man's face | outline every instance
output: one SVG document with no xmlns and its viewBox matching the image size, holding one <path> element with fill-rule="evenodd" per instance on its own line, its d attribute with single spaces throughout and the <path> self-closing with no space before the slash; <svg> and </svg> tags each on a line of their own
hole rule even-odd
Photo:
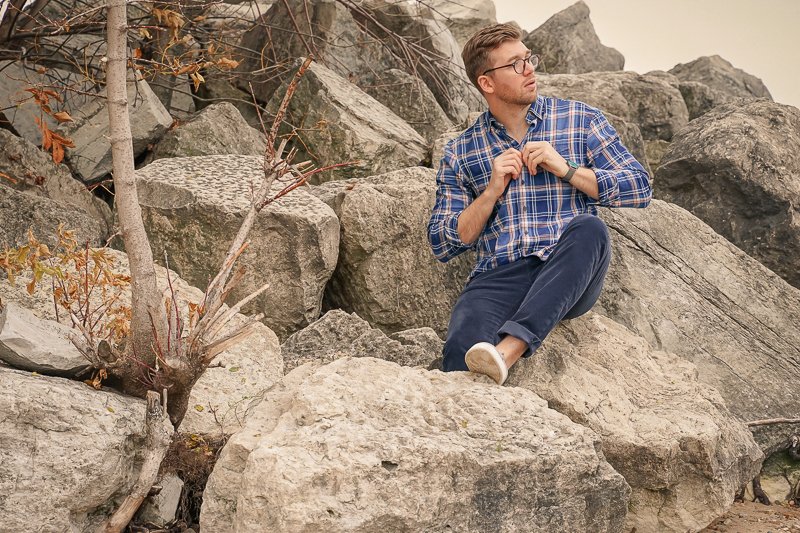
<svg viewBox="0 0 800 533">
<path fill-rule="evenodd" d="M 485 75 L 491 79 L 494 96 L 502 102 L 513 105 L 529 105 L 536 100 L 538 89 L 536 84 L 534 70 L 529 62 L 524 62 L 524 69 L 522 74 L 517 73 L 512 66 L 503 67 L 490 72 Z M 506 41 L 490 52 L 490 64 L 488 68 L 493 68 L 511 64 L 518 59 L 522 60 L 530 56 L 531 52 L 521 41 Z"/>
</svg>

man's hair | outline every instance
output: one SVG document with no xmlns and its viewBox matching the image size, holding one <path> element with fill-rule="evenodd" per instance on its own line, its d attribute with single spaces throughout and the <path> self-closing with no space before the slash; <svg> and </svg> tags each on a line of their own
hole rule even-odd
<svg viewBox="0 0 800 533">
<path fill-rule="evenodd" d="M 473 84 L 480 90 L 477 79 L 487 69 L 491 67 L 488 65 L 490 52 L 506 41 L 521 40 L 522 34 L 516 27 L 510 24 L 498 24 L 481 29 L 465 43 L 462 53 L 462 57 L 468 77 Z"/>
</svg>

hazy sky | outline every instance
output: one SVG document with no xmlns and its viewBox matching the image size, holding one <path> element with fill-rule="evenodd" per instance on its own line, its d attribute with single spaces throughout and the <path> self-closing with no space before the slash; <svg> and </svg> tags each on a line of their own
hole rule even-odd
<svg viewBox="0 0 800 533">
<path fill-rule="evenodd" d="M 590 17 L 601 42 L 620 51 L 625 57 L 625 69 L 642 73 L 652 70 L 668 70 L 677 64 L 691 61 L 701 56 L 718 54 L 739 68 L 762 79 L 775 101 L 800 107 L 800 0 L 584 0 L 591 10 Z M 527 31 L 535 29 L 557 12 L 573 4 L 577 0 L 544 0 L 524 2 L 509 0 L 495 0 L 498 22 L 516 21 Z"/>
</svg>

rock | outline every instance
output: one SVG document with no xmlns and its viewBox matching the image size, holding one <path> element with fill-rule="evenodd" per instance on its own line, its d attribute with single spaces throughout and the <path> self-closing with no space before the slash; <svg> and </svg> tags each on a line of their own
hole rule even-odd
<svg viewBox="0 0 800 533">
<path fill-rule="evenodd" d="M 649 166 L 652 170 L 650 175 L 652 177 L 660 165 L 664 155 L 669 148 L 670 144 L 669 142 L 661 140 L 645 141 L 645 148 L 646 158 Z"/>
<path fill-rule="evenodd" d="M 262 23 L 245 33 L 240 44 L 246 49 L 259 50 L 277 66 L 265 72 L 260 58 L 245 59 L 240 68 L 244 71 L 261 73 L 239 82 L 240 88 L 247 90 L 250 81 L 258 99 L 265 102 L 272 98 L 282 99 L 284 91 L 278 91 L 279 86 L 288 82 L 294 71 L 291 63 L 298 57 L 308 55 L 310 46 L 317 61 L 357 86 L 383 84 L 378 74 L 393 69 L 401 69 L 411 74 L 419 73 L 451 120 L 461 122 L 469 111 L 480 109 L 482 105 L 479 93 L 467 80 L 458 45 L 443 23 L 435 20 L 427 6 L 372 0 L 364 4 L 350 5 L 330 0 L 316 0 L 310 1 L 291 0 L 277 3 L 260 19 Z M 436 59 L 426 60 L 415 57 L 406 60 L 410 42 L 428 51 Z M 372 16 L 383 28 L 367 21 L 365 14 Z M 274 39 L 270 36 L 279 31 L 287 38 Z M 389 37 L 386 28 L 403 38 Z"/>
<path fill-rule="evenodd" d="M 461 49 L 472 35 L 483 28 L 497 23 L 495 6 L 493 0 L 462 0 L 455 2 L 448 0 L 433 0 L 427 4 L 430 8 L 433 15 L 436 19 L 442 21 L 449 30 Z"/>
<path fill-rule="evenodd" d="M 157 260 L 168 253 L 170 267 L 190 283 L 204 288 L 219 269 L 248 209 L 251 183 L 258 186 L 263 178 L 263 158 L 237 155 L 218 155 L 201 157 L 161 159 L 137 171 L 138 192 L 145 225 Z M 247 269 L 247 274 L 231 295 L 231 301 L 237 301 L 269 282 L 271 288 L 245 307 L 244 313 L 264 312 L 265 323 L 282 338 L 319 318 L 324 288 L 336 265 L 339 243 L 339 225 L 335 213 L 326 205 L 302 189 L 297 189 L 261 210 L 249 236 L 250 245 L 236 264 Z M 274 183 L 272 193 L 276 193 L 286 185 Z"/>
<path fill-rule="evenodd" d="M 51 156 L 43 152 L 26 139 L 17 137 L 6 130 L 0 129 L 0 172 L 5 173 L 17 183 L 7 179 L 2 183 L 17 190 L 29 192 L 38 196 L 42 196 L 63 204 L 67 204 L 87 213 L 95 218 L 106 235 L 111 225 L 111 211 L 108 205 L 88 191 L 79 181 L 74 179 L 66 166 L 62 164 L 56 165 Z"/>
<path fill-rule="evenodd" d="M 156 146 L 153 152 L 154 159 L 231 154 L 237 154 L 264 157 L 266 139 L 262 133 L 248 125 L 235 106 L 225 101 L 205 108 L 191 119 L 167 132 Z"/>
<path fill-rule="evenodd" d="M 188 403 L 189 408 L 179 428 L 184 433 L 215 436 L 228 435 L 240 429 L 244 411 L 250 399 L 258 393 L 269 387 L 283 376 L 283 365 L 277 335 L 262 324 L 251 336 L 220 354 L 193 387 Z M 12 286 L 3 277 L 0 281 L 0 292 L 4 303 L 15 302 L 31 311 L 41 319 L 56 320 L 52 299 L 52 291 L 49 284 L 40 284 L 33 295 L 29 295 L 22 283 Z M 184 322 L 188 320 L 188 303 L 198 303 L 202 301 L 202 292 L 179 277 L 173 271 L 169 271 L 172 285 Z M 125 275 L 129 274 L 127 257 L 124 253 L 106 248 L 104 253 L 113 263 L 112 270 Z M 157 280 L 166 297 L 168 289 L 166 269 L 156 265 Z M 237 314 L 222 334 L 242 324 L 248 318 Z M 130 306 L 130 291 L 121 292 L 119 302 L 123 305 Z M 97 308 L 101 301 L 98 290 L 90 300 L 92 308 Z M 59 317 L 66 319 L 62 312 Z"/>
<path fill-rule="evenodd" d="M 716 233 L 704 223 L 680 207 L 654 199 L 648 209 L 602 210 L 602 217 L 610 228 L 614 255 L 596 311 L 613 319 L 644 338 L 656 349 L 674 353 L 697 365 L 699 381 L 718 390 L 730 411 L 743 421 L 780 417 L 795 417 L 800 410 L 800 392 L 795 385 L 800 378 L 800 368 L 791 362 L 800 359 L 800 292 Z M 796 432 L 796 427 L 776 425 L 752 428 L 757 441 L 763 450 Z"/>
<path fill-rule="evenodd" d="M 0 531 L 30 531 L 33 525 L 37 531 L 94 531 L 102 519 L 128 495 L 137 477 L 145 442 L 144 427 L 146 405 L 143 400 L 95 390 L 85 384 L 59 378 L 32 375 L 26 372 L 0 368 L 0 457 Z"/>
<path fill-rule="evenodd" d="M 70 377 L 89 366 L 89 361 L 75 348 L 70 339 L 71 328 L 54 321 L 40 319 L 29 310 L 13 302 L 6 302 L 0 313 L 0 359 L 12 367 L 42 374 Z"/>
<path fill-rule="evenodd" d="M 443 133 L 434 140 L 432 146 L 432 153 L 431 160 L 433 168 L 438 172 L 439 167 L 441 163 L 441 160 L 444 154 L 444 148 L 447 143 L 461 135 L 464 130 L 462 129 L 454 129 Z"/>
<path fill-rule="evenodd" d="M 61 132 L 74 141 L 75 147 L 66 149 L 66 159 L 71 168 L 86 182 L 96 181 L 111 172 L 111 148 L 109 140 L 108 112 L 105 98 L 97 98 L 80 109 L 74 117 L 76 122 L 62 125 Z M 172 118 L 144 80 L 129 81 L 127 91 L 134 155 L 138 157 L 146 151 L 149 145 L 160 139 L 172 122 Z"/>
<path fill-rule="evenodd" d="M 623 144 L 652 177 L 652 172 L 647 157 L 646 144 L 642 137 L 641 131 L 638 125 L 634 122 L 630 122 L 612 114 L 605 115 L 609 122 L 617 132 Z"/>
<path fill-rule="evenodd" d="M 270 1 L 256 1 L 240 0 L 234 2 L 228 1 L 220 3 L 213 3 L 204 5 L 204 14 L 208 25 L 214 33 L 220 32 L 224 34 L 243 32 L 253 27 L 261 16 L 266 13 L 274 2 Z"/>
<path fill-rule="evenodd" d="M 137 521 L 153 524 L 160 527 L 164 527 L 175 519 L 178 506 L 179 505 L 184 483 L 178 476 L 171 474 L 163 477 L 158 481 L 157 485 L 161 490 L 154 496 L 148 496 L 144 501 L 136 516 Z"/>
<path fill-rule="evenodd" d="M 431 144 L 440 134 L 453 128 L 452 123 L 439 105 L 430 89 L 417 77 L 398 69 L 391 69 L 382 73 L 382 79 L 372 85 L 364 85 L 362 90 L 380 102 L 386 102 L 386 106 L 405 121 Z"/>
<path fill-rule="evenodd" d="M 625 530 L 648 533 L 699 531 L 725 512 L 733 501 L 734 493 L 759 472 L 763 455 L 746 426 L 729 412 L 718 392 L 698 380 L 695 366 L 673 354 L 651 348 L 647 341 L 606 317 L 591 313 L 581 318 L 564 322 L 552 332 L 536 355 L 513 368 L 508 384 L 527 388 L 548 401 L 548 405 L 602 436 L 604 454 L 611 465 L 626 479 L 632 490 Z"/>
<path fill-rule="evenodd" d="M 28 233 L 30 229 L 38 240 L 52 247 L 58 242 L 57 231 L 59 224 L 63 223 L 65 229 L 74 230 L 79 244 L 87 242 L 92 246 L 104 243 L 107 236 L 107 230 L 104 224 L 94 217 L 75 207 L 32 194 L 19 192 L 1 183 L 0 185 L 0 250 L 5 246 L 14 247 L 28 243 Z"/>
<path fill-rule="evenodd" d="M 418 165 L 428 158 L 427 142 L 403 120 L 386 107 L 321 64 L 313 62 L 299 83 L 287 111 L 287 118 L 294 128 L 299 128 L 297 147 L 299 151 L 296 161 L 311 159 L 320 167 L 333 164 L 351 162 L 355 164 L 314 176 L 315 182 L 377 174 L 400 168 Z M 277 112 L 285 90 L 281 88 L 267 106 L 269 113 Z"/>
<path fill-rule="evenodd" d="M 772 99 L 770 92 L 760 79 L 737 68 L 718 55 L 701 57 L 691 62 L 684 64 L 679 64 L 668 71 L 684 82 L 692 81 L 702 83 L 714 90 L 735 97 L 755 97 Z"/>
<path fill-rule="evenodd" d="M 309 361 L 327 362 L 344 357 L 376 357 L 405 366 L 428 366 L 440 355 L 443 343 L 431 328 L 420 328 L 425 331 L 413 330 L 397 333 L 400 337 L 389 338 L 381 331 L 373 328 L 354 313 L 350 314 L 340 310 L 331 310 L 318 320 L 292 335 L 281 346 L 285 373 Z M 436 340 L 439 344 L 437 351 Z"/>
<path fill-rule="evenodd" d="M 540 94 L 582 101 L 600 109 L 605 113 L 617 116 L 638 125 L 644 140 L 671 140 L 672 136 L 689 122 L 689 114 L 679 88 L 679 83 L 676 78 L 652 72 L 642 75 L 631 72 L 603 72 L 580 75 L 571 75 L 563 74 L 549 75 L 541 74 L 536 76 Z"/>
<path fill-rule="evenodd" d="M 210 100 L 214 102 L 226 101 L 234 105 L 248 124 L 260 131 L 261 126 L 258 113 L 255 107 L 251 96 L 246 92 L 241 90 L 236 87 L 226 79 L 218 79 L 210 75 L 202 85 L 198 88 L 198 96 L 203 99 Z M 214 105 L 206 103 L 203 107 L 199 102 L 200 109 L 203 109 L 209 105 Z M 265 126 L 267 121 L 265 116 Z"/>
<path fill-rule="evenodd" d="M 219 532 L 264 530 L 345 532 L 390 531 L 491 531 L 602 532 L 621 531 L 629 490 L 623 479 L 603 460 L 597 435 L 549 409 L 544 401 L 526 389 L 490 385 L 484 378 L 464 373 L 446 374 L 405 367 L 371 358 L 343 358 L 324 366 L 308 364 L 294 370 L 250 408 L 245 428 L 227 442 L 205 488 L 200 520 L 202 530 Z"/>
<path fill-rule="evenodd" d="M 584 1 L 580 0 L 571 6 L 555 14 L 539 27 L 525 37 L 523 43 L 531 50 L 540 55 L 543 62 L 540 70 L 552 74 L 576 74 L 600 71 L 622 71 L 625 61 L 623 55 L 616 49 L 602 45 L 590 19 L 590 10 Z"/>
<path fill-rule="evenodd" d="M 679 89 L 687 106 L 690 120 L 693 120 L 713 108 L 729 101 L 734 98 L 720 90 L 712 89 L 703 83 L 692 81 L 684 81 L 679 84 Z"/>
<path fill-rule="evenodd" d="M 742 100 L 719 106 L 693 122 L 677 135 L 662 161 L 655 184 L 655 196 L 680 205 L 710 225 L 715 231 L 728 239 L 796 287 L 800 287 L 800 160 L 800 109 L 762 99 L 751 101 Z"/>
<path fill-rule="evenodd" d="M 330 205 L 339 217 L 341 232 L 339 260 L 336 271 L 326 289 L 326 300 L 330 307 L 356 313 L 375 327 L 390 332 L 419 327 L 432 327 L 440 336 L 446 330 L 452 308 L 474 264 L 474 254 L 465 254 L 445 265 L 436 261 L 427 242 L 427 226 L 435 195 L 435 172 L 431 169 L 418 167 L 399 170 L 378 176 L 343 182 L 332 182 L 312 188 L 311 192 Z"/>
</svg>

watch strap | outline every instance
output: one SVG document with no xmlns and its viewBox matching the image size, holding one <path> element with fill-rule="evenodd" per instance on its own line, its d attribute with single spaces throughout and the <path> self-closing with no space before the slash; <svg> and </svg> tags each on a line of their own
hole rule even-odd
<svg viewBox="0 0 800 533">
<path fill-rule="evenodd" d="M 577 164 L 571 161 L 567 161 L 569 168 L 568 172 L 561 179 L 566 182 L 570 184 L 571 180 L 578 168 Z"/>
</svg>

